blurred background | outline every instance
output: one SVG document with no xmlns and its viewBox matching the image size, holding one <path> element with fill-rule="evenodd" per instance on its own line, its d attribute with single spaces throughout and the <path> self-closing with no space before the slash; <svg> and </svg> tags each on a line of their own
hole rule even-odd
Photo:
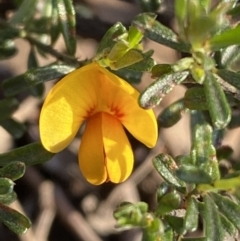
<svg viewBox="0 0 240 241">
<path fill-rule="evenodd" d="M 113 210 L 123 201 L 135 202 L 144 201 L 148 203 L 150 210 L 154 210 L 156 202 L 155 196 L 157 188 L 162 181 L 159 175 L 152 166 L 152 158 L 157 154 L 162 152 L 169 153 L 174 156 L 188 153 L 190 148 L 189 120 L 187 114 L 183 114 L 183 118 L 174 126 L 168 129 L 159 129 L 160 134 L 158 143 L 155 148 L 150 150 L 136 140 L 129 134 L 129 138 L 133 148 L 136 161 L 133 174 L 126 182 L 118 185 L 107 183 L 100 186 L 94 186 L 86 182 L 81 173 L 78 166 L 77 154 L 81 139 L 81 130 L 68 149 L 56 155 L 48 162 L 42 165 L 28 167 L 25 176 L 17 181 L 15 188 L 19 199 L 10 206 L 26 215 L 32 220 L 32 227 L 26 234 L 18 236 L 8 230 L 4 225 L 0 224 L 0 241 L 64 241 L 68 240 L 75 241 L 123 241 L 127 240 L 136 241 L 141 241 L 141 230 L 120 230 L 116 228 L 116 222 L 113 217 Z M 147 1 L 129 0 L 75 0 L 74 4 L 76 12 L 78 45 L 76 56 L 78 60 L 91 59 L 95 54 L 99 42 L 108 29 L 118 21 L 122 22 L 126 27 L 130 26 L 132 19 L 138 14 L 147 10 Z M 14 140 L 10 134 L 0 127 L 0 152 L 3 153 L 15 148 L 34 142 L 39 141 L 38 118 L 44 98 L 36 98 L 25 92 L 17 96 L 21 103 L 20 108 L 14 113 L 13 117 L 26 125 L 27 129 L 24 135 Z M 0 61 L 0 81 L 26 72 L 30 45 L 22 39 L 16 39 L 16 44 L 18 51 L 14 57 Z M 144 50 L 154 49 L 153 56 L 157 63 L 173 63 L 181 56 L 174 50 L 145 39 L 144 44 Z M 177 31 L 174 23 L 173 8 L 173 0 L 165 0 L 154 11 L 158 16 L 158 20 L 165 25 Z M 160 106 L 155 109 L 156 116 L 167 106 L 184 95 L 185 90 L 184 86 L 177 86 L 169 95 L 165 97 Z M 15 7 L 14 1 L 6 0 L 0 0 L 0 18 L 8 19 L 14 13 Z M 236 150 L 234 154 L 236 158 L 239 154 L 237 148 L 239 144 L 239 131 L 235 129 L 227 134 L 224 142 L 229 144 Z M 134 87 L 141 91 L 152 82 L 150 75 L 146 74 L 142 77 L 142 82 Z M 43 66 L 54 61 L 52 56 L 45 56 L 37 55 L 38 66 Z M 53 48 L 63 53 L 65 49 L 63 40 L 60 36 Z M 46 83 L 44 97 L 52 87 L 56 80 Z M 37 4 L 38 12 L 42 10 L 42 1 Z M 0 97 L 3 98 L 3 94 L 0 88 Z"/>
</svg>

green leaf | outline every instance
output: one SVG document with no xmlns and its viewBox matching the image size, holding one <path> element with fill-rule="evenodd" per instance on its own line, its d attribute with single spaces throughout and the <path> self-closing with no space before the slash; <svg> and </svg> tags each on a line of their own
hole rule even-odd
<svg viewBox="0 0 240 241">
<path fill-rule="evenodd" d="M 136 28 L 134 26 L 130 26 L 129 28 L 128 37 L 129 48 L 134 48 L 138 46 L 138 45 L 141 41 L 143 37 L 142 33 Z"/>
<path fill-rule="evenodd" d="M 164 219 L 178 234 L 183 234 L 185 230 L 184 231 L 183 223 L 183 221 L 184 223 L 183 218 L 175 216 L 167 215 L 166 216 L 165 214 Z"/>
<path fill-rule="evenodd" d="M 205 92 L 204 94 L 204 89 L 201 87 L 193 87 L 189 89 L 185 92 L 185 95 L 183 100 L 184 102 L 184 106 L 189 109 L 194 110 L 207 110 L 208 108 L 206 101 Z"/>
<path fill-rule="evenodd" d="M 15 98 L 5 98 L 7 99 L 0 100 L 0 121 L 5 119 L 9 118 L 14 111 L 18 108 L 19 104 L 18 100 Z"/>
<path fill-rule="evenodd" d="M 178 179 L 175 175 L 175 171 L 178 167 L 172 157 L 166 154 L 158 154 L 153 160 L 153 164 L 158 173 L 159 173 L 166 182 L 173 185 L 177 187 L 184 187 L 185 184 Z"/>
<path fill-rule="evenodd" d="M 204 227 L 206 238 L 207 241 L 223 241 L 224 237 L 221 221 L 218 211 L 212 199 L 209 195 L 205 195 L 203 198 L 204 204 L 204 218 L 203 216 L 204 222 Z"/>
<path fill-rule="evenodd" d="M 17 48 L 16 50 L 15 43 L 12 41 L 14 40 L 6 40 L 4 41 L 0 40 L 0 60 L 2 60 L 12 57 L 17 53 Z"/>
<path fill-rule="evenodd" d="M 174 235 L 173 230 L 169 225 L 166 229 L 166 226 L 163 234 L 161 234 L 161 241 L 173 241 Z"/>
<path fill-rule="evenodd" d="M 174 8 L 175 6 L 175 15 L 177 20 L 179 31 L 179 33 L 182 39 L 185 39 L 185 35 L 184 30 L 186 23 L 187 10 L 188 0 L 183 0 L 181 1 L 175 1 Z"/>
<path fill-rule="evenodd" d="M 129 49 L 128 45 L 126 41 L 119 41 L 118 43 L 117 41 L 110 51 L 107 57 L 110 61 L 115 62 L 117 61 L 127 53 Z"/>
<path fill-rule="evenodd" d="M 62 33 L 64 38 L 67 51 L 70 55 L 74 55 L 76 51 L 76 33 L 75 26 L 76 28 L 75 11 L 73 5 L 72 0 L 54 0 L 57 1 L 57 6 L 59 21 L 61 32 Z"/>
<path fill-rule="evenodd" d="M 0 221 L 4 223 L 9 229 L 17 234 L 22 234 L 26 232 L 31 226 L 31 223 L 29 219 L 18 212 L 0 203 Z"/>
<path fill-rule="evenodd" d="M 187 204 L 187 206 L 186 213 L 184 219 L 184 230 L 191 232 L 193 232 L 197 230 L 198 226 L 198 217 L 199 215 L 198 206 L 195 200 L 195 198 L 191 197 L 190 198 Z"/>
<path fill-rule="evenodd" d="M 56 42 L 60 34 L 61 28 L 60 30 L 58 15 L 57 1 L 53 0 L 52 3 L 52 7 L 51 22 L 50 29 L 51 45 L 52 45 Z"/>
<path fill-rule="evenodd" d="M 25 171 L 25 164 L 23 162 L 15 161 L 17 162 L 13 162 L 6 165 L 2 168 L 0 170 L 0 177 L 8 178 L 14 181 L 20 178 L 24 175 Z"/>
<path fill-rule="evenodd" d="M 21 30 L 14 28 L 12 28 L 8 25 L 4 26 L 0 26 L 4 29 L 0 29 L 0 42 L 5 42 L 3 41 L 11 40 L 11 41 L 16 38 L 20 37 L 23 32 L 21 32 Z"/>
<path fill-rule="evenodd" d="M 161 198 L 171 190 L 171 186 L 165 182 L 162 182 L 158 188 L 157 191 L 156 196 L 157 194 L 157 202 L 159 202 Z"/>
<path fill-rule="evenodd" d="M 224 68 L 231 67 L 232 64 L 239 60 L 240 56 L 240 46 L 238 45 L 232 45 L 222 50 L 219 55 L 220 55 L 220 59 L 218 60 L 218 64 L 220 68 Z"/>
<path fill-rule="evenodd" d="M 153 53 L 153 51 L 151 50 L 147 52 L 142 54 L 142 57 L 143 59 L 133 64 L 126 67 L 126 69 L 132 70 L 133 71 L 146 72 L 151 71 L 152 67 L 154 66 L 155 62 L 151 57 Z"/>
<path fill-rule="evenodd" d="M 4 80 L 3 85 L 4 92 L 5 96 L 13 96 L 24 90 L 29 89 L 27 88 L 37 85 L 35 84 L 43 83 L 50 80 L 64 77 L 67 74 L 71 72 L 76 69 L 74 66 L 67 65 L 63 64 L 52 64 L 54 65 L 50 65 L 29 70 L 25 73 L 21 75 L 11 78 Z"/>
<path fill-rule="evenodd" d="M 212 181 L 212 179 L 210 175 L 205 171 L 195 166 L 187 165 L 183 166 L 182 166 L 177 170 L 176 171 L 176 176 L 181 180 L 187 183 L 197 184 L 206 183 L 211 183 Z"/>
<path fill-rule="evenodd" d="M 206 241 L 208 240 L 204 237 L 199 237 L 195 238 L 182 238 L 181 241 Z"/>
<path fill-rule="evenodd" d="M 141 31 L 144 35 L 146 37 L 154 41 L 164 45 L 182 52 L 188 52 L 190 51 L 190 47 L 188 44 L 184 43 L 178 41 L 178 36 L 170 29 L 163 25 L 159 22 L 154 19 L 156 19 L 156 15 L 152 13 L 144 13 L 140 14 L 133 20 L 132 24 Z"/>
<path fill-rule="evenodd" d="M 13 190 L 14 185 L 15 185 L 13 181 L 7 178 L 0 177 L 0 195 L 4 195 L 12 192 Z"/>
<path fill-rule="evenodd" d="M 17 199 L 17 195 L 13 190 L 12 192 L 2 195 L 0 195 L 0 203 L 7 205 L 11 204 L 13 202 Z"/>
<path fill-rule="evenodd" d="M 218 75 L 227 82 L 233 86 L 240 90 L 240 80 L 239 82 L 240 77 L 240 73 L 238 73 L 225 69 L 218 69 L 216 73 Z"/>
<path fill-rule="evenodd" d="M 228 103 L 225 95 L 220 85 L 216 80 L 215 76 L 210 72 L 206 72 L 206 78 L 204 82 L 204 90 L 209 111 L 211 118 L 213 124 L 216 129 L 222 129 L 226 127 L 230 121 L 231 119 L 231 110 Z"/>
<path fill-rule="evenodd" d="M 236 233 L 236 229 L 235 227 L 224 215 L 220 214 L 220 218 L 222 226 L 224 230 L 224 231 L 228 232 L 229 235 L 234 236 Z"/>
<path fill-rule="evenodd" d="M 156 12 L 160 6 L 162 2 L 162 0 L 138 0 L 140 3 L 141 7 L 144 12 Z"/>
<path fill-rule="evenodd" d="M 160 77 L 165 74 L 167 74 L 171 72 L 173 72 L 172 66 L 169 64 L 159 64 L 155 65 L 152 69 L 151 74 L 152 72 L 152 76 L 151 77 L 153 78 Z"/>
<path fill-rule="evenodd" d="M 239 45 L 240 43 L 240 25 L 238 25 L 238 26 L 232 29 L 229 29 L 219 34 L 214 36 L 209 40 L 209 44 L 212 51 L 216 51 L 222 49 L 220 48 L 225 48 L 232 45 Z"/>
<path fill-rule="evenodd" d="M 211 195 L 213 199 L 218 207 L 220 211 L 229 221 L 233 223 L 238 230 L 240 230 L 240 206 L 228 198 L 213 192 L 212 191 Z"/>
<path fill-rule="evenodd" d="M 109 70 L 112 72 L 122 78 L 128 82 L 132 84 L 137 84 L 141 82 L 141 78 L 143 73 L 141 72 L 136 71 L 126 68 L 122 68 L 124 69 L 114 70 L 116 71 L 112 70 Z"/>
<path fill-rule="evenodd" d="M 98 57 L 96 58 L 99 58 L 106 54 L 106 52 L 109 52 L 116 43 L 116 38 L 120 36 L 121 35 L 126 34 L 127 32 L 126 28 L 119 22 L 118 22 L 110 28 L 105 34 L 100 43 L 98 47 L 97 54 Z"/>
<path fill-rule="evenodd" d="M 179 84 L 184 81 L 187 77 L 189 73 L 188 71 L 181 71 L 183 72 L 178 72 L 166 74 L 162 76 L 156 81 L 151 84 L 144 92 L 140 94 L 139 101 L 140 106 L 147 109 L 152 108 L 160 103 L 163 97 L 171 91 L 175 85 Z"/>
<path fill-rule="evenodd" d="M 25 133 L 26 129 L 25 125 L 19 122 L 12 118 L 8 118 L 0 121 L 0 125 L 10 134 L 16 139 L 20 138 Z"/>
<path fill-rule="evenodd" d="M 0 165 L 3 166 L 13 162 L 19 161 L 24 163 L 28 166 L 29 165 L 34 165 L 38 164 L 43 163 L 50 160 L 55 154 L 50 152 L 46 151 L 40 143 L 36 142 L 35 142 L 16 149 L 10 151 L 2 154 L 0 154 Z"/>
<path fill-rule="evenodd" d="M 167 128 L 172 126 L 178 122 L 181 119 L 182 115 L 186 109 L 184 104 L 183 99 L 181 99 L 173 103 L 164 109 L 157 118 L 159 123 L 161 127 Z"/>
<path fill-rule="evenodd" d="M 117 70 L 134 64 L 140 62 L 142 59 L 143 61 L 143 56 L 141 52 L 141 51 L 134 49 L 130 49 L 127 53 L 122 56 L 118 61 L 111 65 L 111 68 Z"/>
<path fill-rule="evenodd" d="M 181 202 L 181 197 L 179 193 L 175 191 L 173 191 L 173 192 L 165 194 L 159 201 L 157 207 L 155 211 L 157 216 L 160 215 L 160 216 L 170 212 L 178 208 Z"/>
<path fill-rule="evenodd" d="M 32 1 L 27 0 L 23 0 L 20 6 L 16 12 L 15 12 L 13 16 L 9 21 L 10 24 L 13 25 L 18 25 L 22 23 L 27 23 L 33 16 L 36 12 L 36 5 L 38 1 L 36 0 L 30 0 Z"/>
</svg>

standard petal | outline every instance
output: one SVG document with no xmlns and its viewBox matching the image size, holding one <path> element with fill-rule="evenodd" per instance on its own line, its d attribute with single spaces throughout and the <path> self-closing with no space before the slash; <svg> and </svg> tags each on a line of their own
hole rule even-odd
<svg viewBox="0 0 240 241">
<path fill-rule="evenodd" d="M 128 130 L 134 137 L 143 143 L 147 146 L 151 148 L 155 146 L 157 140 L 158 134 L 157 123 L 155 115 L 152 110 L 146 110 L 141 108 L 138 103 L 139 92 L 124 80 L 111 73 L 103 67 L 98 70 L 104 74 L 98 76 L 101 83 L 101 101 L 102 109 L 119 119 L 121 122 Z"/>
<path fill-rule="evenodd" d="M 40 116 L 40 135 L 43 146 L 51 152 L 58 152 L 65 148 L 73 139 L 83 121 L 93 112 L 97 105 L 98 97 L 97 92 L 100 86 L 96 86 L 97 81 L 96 78 L 98 71 L 95 64 L 91 64 L 70 73 L 66 76 L 54 86 L 48 95 L 43 105 Z"/>
<path fill-rule="evenodd" d="M 104 149 L 103 144 L 102 127 L 102 123 L 101 112 L 92 116 L 87 122 L 86 128 L 83 135 L 80 146 L 79 153 L 79 162 L 80 168 L 83 174 L 87 181 L 95 185 L 99 185 L 106 181 L 108 177 L 106 168 L 105 163 Z"/>
<path fill-rule="evenodd" d="M 133 167 L 133 163 L 134 161 L 132 149 L 124 130 L 122 124 L 114 117 L 106 113 L 102 113 L 102 124 L 103 142 L 105 154 L 105 159 L 107 170 L 109 180 L 114 183 L 118 183 L 122 182 L 128 178 L 132 171 Z"/>
</svg>

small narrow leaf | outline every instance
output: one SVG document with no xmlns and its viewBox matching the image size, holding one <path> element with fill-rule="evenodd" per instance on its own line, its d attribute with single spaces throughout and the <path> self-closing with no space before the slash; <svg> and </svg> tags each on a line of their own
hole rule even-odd
<svg viewBox="0 0 240 241">
<path fill-rule="evenodd" d="M 5 96 L 13 96 L 19 93 L 20 92 L 25 90 L 32 86 L 35 86 L 36 84 L 43 83 L 50 80 L 60 78 L 71 72 L 76 69 L 74 66 L 67 65 L 61 64 L 53 64 L 55 65 L 50 65 L 29 70 L 25 73 L 21 75 L 11 78 L 4 80 L 3 85 L 4 92 Z"/>
<path fill-rule="evenodd" d="M 54 0 L 57 1 L 57 7 L 59 19 L 60 28 L 64 38 L 67 50 L 70 55 L 74 55 L 76 51 L 76 32 L 75 28 L 76 24 L 75 15 L 75 11 L 73 5 L 72 0 Z"/>
<path fill-rule="evenodd" d="M 223 79 L 230 84 L 240 90 L 240 80 L 239 82 L 240 77 L 240 73 L 238 73 L 225 69 L 218 69 L 216 73 Z"/>
<path fill-rule="evenodd" d="M 159 64 L 155 65 L 152 69 L 152 72 L 151 70 L 152 75 L 151 77 L 153 78 L 160 77 L 165 74 L 167 74 L 174 71 L 173 70 L 173 69 L 171 65 L 169 64 Z"/>
<path fill-rule="evenodd" d="M 17 161 L 18 162 L 13 162 L 6 165 L 2 168 L 0 170 L 0 177 L 8 178 L 14 181 L 20 178 L 24 175 L 25 171 L 25 164 Z"/>
<path fill-rule="evenodd" d="M 231 66 L 235 61 L 239 60 L 240 56 L 240 46 L 238 45 L 232 45 L 222 50 L 220 54 L 220 58 L 218 62 L 218 64 L 220 67 L 221 68 L 226 68 Z"/>
<path fill-rule="evenodd" d="M 14 111 L 18 108 L 19 104 L 18 100 L 15 98 L 5 98 L 7 99 L 0 100 L 0 120 L 3 120 L 9 118 Z"/>
<path fill-rule="evenodd" d="M 222 49 L 220 48 L 225 48 L 232 45 L 239 45 L 240 43 L 240 25 L 238 25 L 238 26 L 232 29 L 229 29 L 219 34 L 212 37 L 209 42 L 210 47 L 212 51 L 216 51 Z"/>
<path fill-rule="evenodd" d="M 184 187 L 184 183 L 181 182 L 175 175 L 175 171 L 178 167 L 172 157 L 166 154 L 160 154 L 153 159 L 153 164 L 155 168 L 162 177 L 166 182 L 173 185 L 177 187 Z"/>
<path fill-rule="evenodd" d="M 55 154 L 50 152 L 46 151 L 40 143 L 36 142 L 35 142 L 16 149 L 10 151 L 2 154 L 0 154 L 0 165 L 3 166 L 8 164 L 12 162 L 16 162 L 17 161 L 25 163 L 27 165 L 34 165 L 38 164 L 43 163 L 50 160 Z"/>
<path fill-rule="evenodd" d="M 220 218 L 222 225 L 223 229 L 227 232 L 228 232 L 228 234 L 232 236 L 236 234 L 237 231 L 235 227 L 232 223 L 232 222 L 229 221 L 224 215 L 220 214 Z"/>
<path fill-rule="evenodd" d="M 206 183 L 210 183 L 212 182 L 212 178 L 211 177 L 208 173 L 201 169 L 195 166 L 185 165 L 186 166 L 182 166 L 177 170 L 176 171 L 176 176 L 181 180 L 187 183 L 197 184 Z"/>
<path fill-rule="evenodd" d="M 190 46 L 185 43 L 178 42 L 178 36 L 170 29 L 163 25 L 159 22 L 155 20 L 156 16 L 155 14 L 149 13 L 141 13 L 143 14 L 139 14 L 133 21 L 132 24 L 138 28 L 144 35 L 146 37 L 154 41 L 164 45 L 182 52 L 189 52 L 190 50 Z"/>
<path fill-rule="evenodd" d="M 102 57 L 103 54 L 110 51 L 112 48 L 116 43 L 115 39 L 121 35 L 126 34 L 127 32 L 126 28 L 119 22 L 118 22 L 109 29 L 105 34 L 100 43 L 98 47 L 97 54 L 97 56 Z"/>
<path fill-rule="evenodd" d="M 167 215 L 166 216 L 165 214 L 164 219 L 178 234 L 184 234 L 184 230 L 185 232 L 183 225 L 183 218 L 175 216 Z"/>
<path fill-rule="evenodd" d="M 177 20 L 179 31 L 179 33 L 182 38 L 182 39 L 186 39 L 185 38 L 184 28 L 186 24 L 187 10 L 187 6 L 188 0 L 183 0 L 181 1 L 175 1 L 174 8 L 175 6 L 175 15 Z"/>
<path fill-rule="evenodd" d="M 216 129 L 222 129 L 226 127 L 230 121 L 231 119 L 231 110 L 226 98 L 226 97 L 220 85 L 216 80 L 214 76 L 211 72 L 207 72 L 206 74 L 206 78 L 204 82 L 204 91 L 205 93 L 209 111 L 213 124 Z"/>
<path fill-rule="evenodd" d="M 204 218 L 203 216 L 204 222 L 204 227 L 206 238 L 207 241 L 212 241 L 214 240 L 219 241 L 223 241 L 224 237 L 221 221 L 218 211 L 212 199 L 209 195 L 205 195 L 203 198 L 204 204 Z"/>
<path fill-rule="evenodd" d="M 0 125 L 15 138 L 17 139 L 21 137 L 25 133 L 26 129 L 25 125 L 19 122 L 12 118 L 7 118 L 9 119 L 5 119 L 0 121 Z"/>
<path fill-rule="evenodd" d="M 208 108 L 206 101 L 205 92 L 204 94 L 204 89 L 200 87 L 193 87 L 189 89 L 185 92 L 184 100 L 184 104 L 186 108 L 193 110 L 207 110 Z"/>
<path fill-rule="evenodd" d="M 141 107 L 148 109 L 148 108 L 152 108 L 159 104 L 160 104 L 161 101 L 163 97 L 171 91 L 175 85 L 179 84 L 184 81 L 187 77 L 189 73 L 188 71 L 181 71 L 183 72 L 178 72 L 166 74 L 161 77 L 156 81 L 154 82 L 142 93 L 141 94 L 139 98 L 139 103 Z"/>
<path fill-rule="evenodd" d="M 111 66 L 111 68 L 116 70 L 119 69 L 132 65 L 141 61 L 142 59 L 143 61 L 143 56 L 141 52 L 135 49 L 130 49 L 127 53 L 123 55 L 120 59 Z"/>
<path fill-rule="evenodd" d="M 182 117 L 182 112 L 183 114 L 186 110 L 185 105 L 184 107 L 183 99 L 181 99 L 173 103 L 164 109 L 162 113 L 161 112 L 157 119 L 161 127 L 167 128 L 172 126 L 178 122 Z"/>
<path fill-rule="evenodd" d="M 0 60 L 2 60 L 12 57 L 17 53 L 17 48 L 16 50 L 15 43 L 12 41 L 14 40 L 6 40 L 4 41 L 0 40 Z"/>
<path fill-rule="evenodd" d="M 18 212 L 0 203 L 0 221 L 4 223 L 9 229 L 17 234 L 22 234 L 26 232 L 31 226 L 31 223 L 29 219 Z"/>
<path fill-rule="evenodd" d="M 0 203 L 7 205 L 11 204 L 13 202 L 17 199 L 17 194 L 13 191 L 4 195 L 0 195 Z"/>
<path fill-rule="evenodd" d="M 14 183 L 13 181 L 7 178 L 4 178 L 0 177 L 0 195 L 4 195 L 12 192 L 13 191 Z"/>
<path fill-rule="evenodd" d="M 163 215 L 172 211 L 178 208 L 181 202 L 181 197 L 179 193 L 175 191 L 172 192 L 165 195 L 159 200 L 158 205 L 155 212 L 156 212 L 157 215 Z"/>
<path fill-rule="evenodd" d="M 127 68 L 122 68 L 124 69 L 120 69 L 115 71 L 112 70 L 110 71 L 122 78 L 128 82 L 132 84 L 137 84 L 141 82 L 141 78 L 143 73 L 141 72 L 132 70 Z"/>
<path fill-rule="evenodd" d="M 188 201 L 186 213 L 184 219 L 184 228 L 186 231 L 193 232 L 197 230 L 198 226 L 198 217 L 199 215 L 198 206 L 194 198 L 192 197 L 190 197 L 189 201 Z"/>
<path fill-rule="evenodd" d="M 228 198 L 213 192 L 212 191 L 211 195 L 213 198 L 220 211 L 227 219 L 233 223 L 238 230 L 240 230 L 240 206 Z"/>
</svg>

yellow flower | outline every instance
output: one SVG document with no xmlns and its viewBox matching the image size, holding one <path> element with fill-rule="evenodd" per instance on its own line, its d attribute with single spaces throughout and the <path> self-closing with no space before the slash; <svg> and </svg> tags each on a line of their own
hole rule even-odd
<svg viewBox="0 0 240 241">
<path fill-rule="evenodd" d="M 93 184 L 98 185 L 109 180 L 115 183 L 119 183 L 128 178 L 132 171 L 133 165 L 133 153 L 129 142 L 124 130 L 123 126 L 136 138 L 147 146 L 151 148 L 156 144 L 157 138 L 157 125 L 155 116 L 152 110 L 145 110 L 139 107 L 138 102 L 139 93 L 133 87 L 123 80 L 96 63 L 91 63 L 69 74 L 55 85 L 48 95 L 43 105 L 40 117 L 40 135 L 43 146 L 49 151 L 55 153 L 59 152 L 68 146 L 75 136 L 83 122 L 86 121 L 86 127 L 81 142 L 79 150 L 79 160 L 80 168 L 83 174 L 88 181 Z"/>
</svg>

